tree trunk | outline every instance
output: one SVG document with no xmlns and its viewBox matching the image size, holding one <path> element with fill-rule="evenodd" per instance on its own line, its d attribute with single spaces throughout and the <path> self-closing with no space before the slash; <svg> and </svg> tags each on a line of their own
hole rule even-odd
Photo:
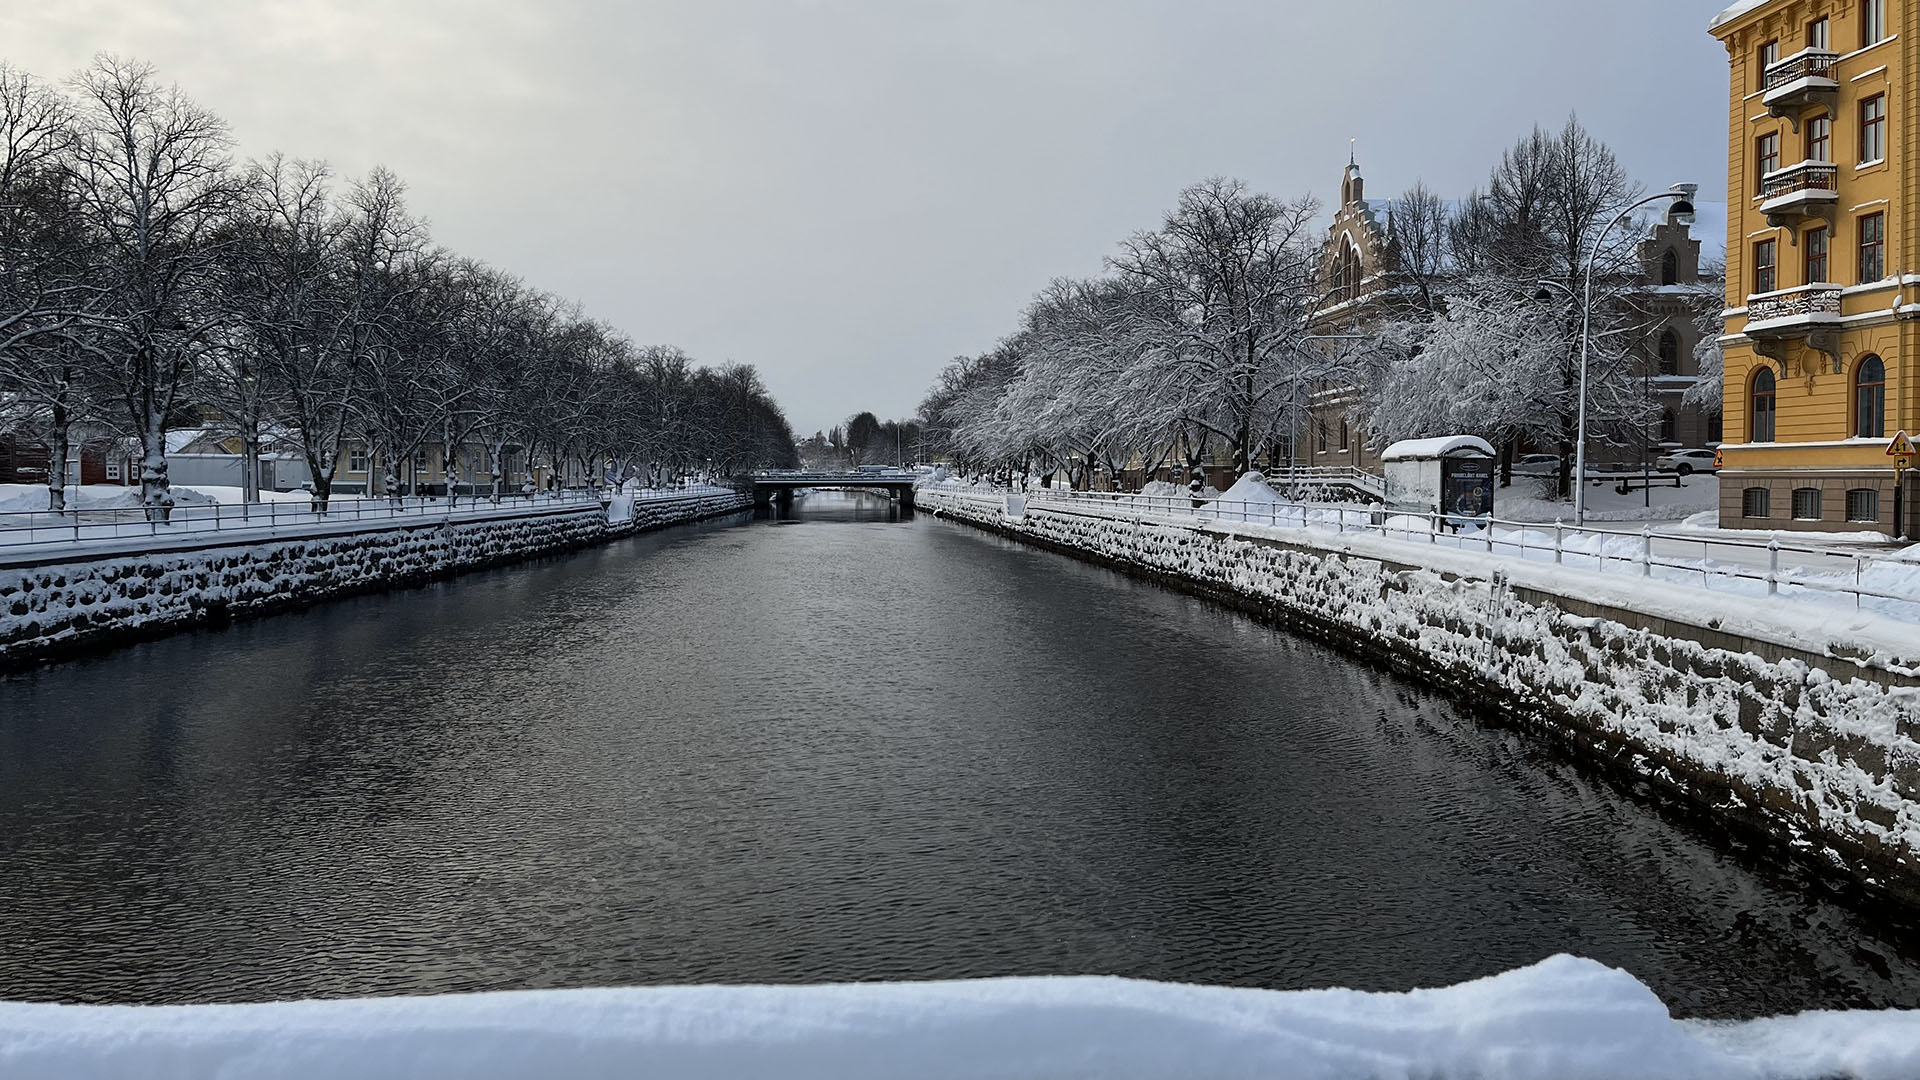
<svg viewBox="0 0 1920 1080">
<path fill-rule="evenodd" d="M 261 501 L 259 478 L 260 470 L 259 420 L 250 418 L 246 423 L 242 436 L 243 501 L 247 503 L 257 503 Z"/>
<path fill-rule="evenodd" d="M 65 510 L 64 489 L 66 482 L 66 461 L 69 450 L 69 429 L 72 421 L 63 403 L 56 401 L 51 410 L 51 427 L 48 438 L 48 471 L 47 475 L 49 510 L 53 512 L 61 512 Z"/>
<path fill-rule="evenodd" d="M 164 414 L 156 409 L 148 413 L 141 428 L 142 458 L 140 475 L 143 506 L 148 520 L 163 523 L 169 521 L 174 500 L 170 488 L 164 438 L 165 424 Z"/>
</svg>

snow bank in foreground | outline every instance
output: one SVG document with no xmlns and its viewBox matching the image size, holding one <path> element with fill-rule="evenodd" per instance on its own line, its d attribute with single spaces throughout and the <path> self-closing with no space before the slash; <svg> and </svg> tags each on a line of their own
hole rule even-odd
<svg viewBox="0 0 1920 1080">
<path fill-rule="evenodd" d="M 681 1078 L 1181 1078 L 1227 1077 L 1620 1080 L 1736 1080 L 1843 1075 L 1863 1080 L 1920 1076 L 1920 1013 L 1815 1014 L 1736 1025 L 1675 1022 L 1657 997 L 1631 975 L 1564 955 L 1529 968 L 1443 990 L 1377 995 L 1343 990 L 1283 992 L 1170 985 L 1105 978 L 1029 979 L 794 988 L 720 987 L 527 992 L 429 998 L 196 1007 L 94 1007 L 0 1004 L 0 1073 L 12 1078 L 171 1076 L 314 1078 L 452 1077 L 471 1078 L 659 1076 Z"/>
</svg>

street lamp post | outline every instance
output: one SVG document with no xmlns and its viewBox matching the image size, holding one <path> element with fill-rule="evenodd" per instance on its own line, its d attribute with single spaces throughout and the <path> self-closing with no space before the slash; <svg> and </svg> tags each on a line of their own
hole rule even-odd
<svg viewBox="0 0 1920 1080">
<path fill-rule="evenodd" d="M 1689 217 L 1693 212 L 1692 199 L 1697 189 L 1697 184 L 1676 184 L 1668 191 L 1646 197 L 1626 207 L 1608 223 L 1596 239 L 1586 263 L 1582 309 L 1581 348 L 1575 470 L 1575 526 L 1584 526 L 1587 407 L 1587 388 L 1589 368 L 1593 273 L 1595 262 L 1609 232 L 1637 208 L 1664 199 L 1674 200 L 1673 210 Z"/>
</svg>

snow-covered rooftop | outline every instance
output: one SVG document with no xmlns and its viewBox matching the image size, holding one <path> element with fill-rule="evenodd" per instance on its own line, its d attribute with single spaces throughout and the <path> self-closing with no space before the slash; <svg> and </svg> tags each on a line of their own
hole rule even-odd
<svg viewBox="0 0 1920 1080">
<path fill-rule="evenodd" d="M 1495 450 L 1483 439 L 1468 434 L 1397 442 L 1388 447 L 1381 456 L 1381 461 L 1430 460 L 1448 456 L 1475 455 L 1493 456 Z"/>
<path fill-rule="evenodd" d="M 1710 29 L 1715 29 L 1744 15 L 1764 5 L 1770 0 L 1740 0 L 1717 15 L 1710 24 Z"/>
</svg>

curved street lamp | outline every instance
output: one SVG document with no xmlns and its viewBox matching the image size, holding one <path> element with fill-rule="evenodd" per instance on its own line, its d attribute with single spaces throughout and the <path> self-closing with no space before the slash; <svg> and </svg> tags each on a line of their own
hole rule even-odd
<svg viewBox="0 0 1920 1080">
<path fill-rule="evenodd" d="M 1596 239 L 1586 263 L 1582 315 L 1580 372 L 1575 471 L 1574 481 L 1576 526 L 1584 527 L 1587 404 L 1593 269 L 1608 233 L 1636 209 L 1663 199 L 1675 200 L 1670 211 L 1690 225 L 1694 212 L 1692 200 L 1698 188 L 1697 184 L 1677 183 L 1667 191 L 1646 197 L 1626 207 L 1608 223 Z"/>
</svg>

